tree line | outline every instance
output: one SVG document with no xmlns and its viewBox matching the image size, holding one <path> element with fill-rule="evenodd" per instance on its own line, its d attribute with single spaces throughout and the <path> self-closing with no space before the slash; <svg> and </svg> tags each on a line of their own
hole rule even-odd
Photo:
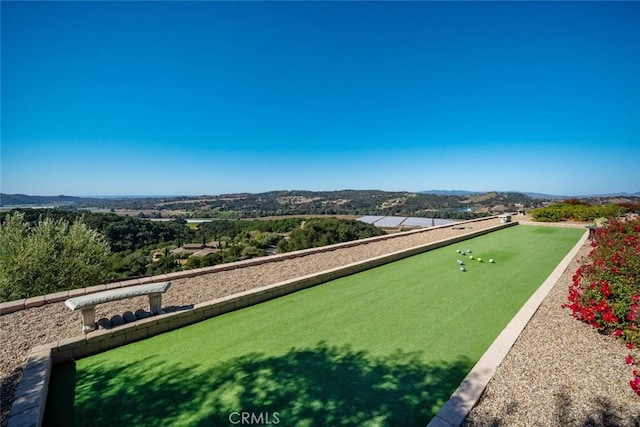
<svg viewBox="0 0 640 427">
<path fill-rule="evenodd" d="M 624 215 L 628 212 L 633 212 L 640 209 L 640 203 L 635 204 L 631 203 L 615 204 L 611 203 L 607 204 L 593 204 L 577 199 L 567 199 L 560 203 L 556 203 L 542 208 L 538 208 L 531 211 L 531 215 L 534 220 L 544 222 L 554 222 L 570 220 L 581 221 L 592 221 L 598 218 L 611 218 Z"/>
<path fill-rule="evenodd" d="M 94 207 L 146 211 L 148 215 L 159 217 L 164 215 L 206 218 L 258 218 L 268 216 L 289 215 L 394 215 L 465 219 L 475 218 L 486 215 L 486 213 L 476 213 L 474 208 L 486 208 L 496 204 L 512 207 L 516 204 L 532 207 L 540 205 L 541 200 L 533 199 L 521 193 L 507 192 L 493 192 L 480 195 L 446 195 L 405 192 L 391 192 L 375 190 L 341 190 L 320 192 L 304 191 L 274 191 L 255 194 L 247 193 L 229 194 L 214 196 L 156 198 L 95 199 L 59 197 L 61 203 L 65 203 L 65 209 Z M 27 195 L 18 199 L 10 195 L 3 195 L 2 203 L 8 204 L 4 199 L 35 203 L 44 199 Z"/>
</svg>

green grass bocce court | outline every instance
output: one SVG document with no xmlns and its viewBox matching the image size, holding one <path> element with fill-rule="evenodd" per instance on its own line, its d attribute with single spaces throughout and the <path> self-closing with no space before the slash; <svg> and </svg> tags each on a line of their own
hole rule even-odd
<svg viewBox="0 0 640 427">
<path fill-rule="evenodd" d="M 247 413 L 264 425 L 301 426 L 324 425 L 373 426 L 426 425 L 507 324 L 584 233 L 584 229 L 517 225 L 329 282 L 96 355 L 53 367 L 44 425 L 108 426 L 119 425 L 171 426 L 213 426 L 238 424 Z M 461 271 L 458 260 L 462 260 L 466 271 Z"/>
</svg>

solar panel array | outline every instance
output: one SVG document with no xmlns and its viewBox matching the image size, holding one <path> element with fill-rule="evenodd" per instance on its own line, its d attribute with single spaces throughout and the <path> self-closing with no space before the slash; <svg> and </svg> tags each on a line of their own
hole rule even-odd
<svg viewBox="0 0 640 427">
<path fill-rule="evenodd" d="M 392 228 L 400 226 L 400 224 L 407 218 L 405 217 L 401 217 L 387 216 L 375 222 L 374 225 L 378 227 L 388 228 Z"/>
<path fill-rule="evenodd" d="M 455 223 L 460 221 L 448 219 L 434 218 L 409 217 L 387 216 L 363 216 L 357 220 L 383 228 L 396 228 L 401 226 L 408 227 L 424 227 L 437 226 Z"/>
<path fill-rule="evenodd" d="M 404 226 L 413 227 L 428 227 L 432 225 L 432 219 L 430 218 L 429 218 L 407 217 L 403 223 Z M 434 224 L 435 224 L 435 219 L 433 219 Z"/>
<path fill-rule="evenodd" d="M 364 216 L 360 218 L 358 218 L 359 221 L 364 222 L 370 224 L 372 224 L 381 219 L 385 217 L 383 216 Z"/>
</svg>

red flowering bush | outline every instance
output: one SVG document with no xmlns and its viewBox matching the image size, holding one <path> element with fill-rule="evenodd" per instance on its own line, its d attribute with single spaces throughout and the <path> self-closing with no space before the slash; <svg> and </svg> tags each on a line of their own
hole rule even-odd
<svg viewBox="0 0 640 427">
<path fill-rule="evenodd" d="M 605 227 L 597 229 L 591 245 L 593 249 L 574 275 L 569 290 L 568 303 L 562 306 L 570 309 L 574 317 L 591 325 L 600 331 L 621 338 L 631 349 L 640 347 L 640 219 L 625 221 L 612 221 Z M 636 368 L 631 386 L 640 396 L 640 377 Z M 628 364 L 636 367 L 640 360 L 629 355 L 627 359 Z"/>
</svg>

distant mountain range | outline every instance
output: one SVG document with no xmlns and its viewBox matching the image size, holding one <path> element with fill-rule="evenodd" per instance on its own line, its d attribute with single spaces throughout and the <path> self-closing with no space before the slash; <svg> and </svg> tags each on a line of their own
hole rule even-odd
<svg viewBox="0 0 640 427">
<path fill-rule="evenodd" d="M 472 194 L 482 194 L 482 192 L 477 192 L 462 190 L 427 190 L 425 191 L 421 191 L 417 193 L 420 194 L 427 194 L 447 196 L 464 196 Z"/>
<path fill-rule="evenodd" d="M 568 195 L 556 195 L 532 192 L 512 191 L 507 191 L 513 193 L 519 193 L 524 194 L 532 198 L 541 199 L 556 199 L 579 198 L 600 198 L 623 197 L 640 197 L 640 192 L 630 193 L 625 192 L 602 194 L 580 195 L 566 196 Z M 488 193 L 482 191 L 450 190 L 428 190 L 419 192 L 419 194 L 428 194 L 450 196 L 464 196 L 474 194 L 483 194 Z"/>
<path fill-rule="evenodd" d="M 80 202 L 87 199 L 77 197 L 61 195 L 55 196 L 35 196 L 20 194 L 8 194 L 0 193 L 0 206 L 23 205 L 38 205 L 57 204 L 55 205 L 64 204 L 70 204 Z"/>
<path fill-rule="evenodd" d="M 597 194 L 588 195 L 580 196 L 578 197 L 590 198 L 605 197 L 603 198 L 610 197 L 640 197 L 640 190 L 639 192 L 631 193 L 623 192 L 619 193 Z"/>
<path fill-rule="evenodd" d="M 97 202 L 101 205 L 119 202 L 129 204 L 143 204 L 151 206 L 170 200 L 174 202 L 190 198 L 185 196 L 169 196 L 163 197 L 143 196 L 135 197 L 131 196 L 109 197 L 78 197 L 61 195 L 55 196 L 35 196 L 20 194 L 8 194 L 0 193 L 0 206 L 46 206 L 89 205 L 94 206 Z M 374 197 L 382 200 L 404 198 L 415 193 L 407 192 L 389 192 L 373 190 L 344 190 L 331 192 L 290 191 L 280 191 L 256 194 L 243 193 L 241 198 L 257 199 L 254 208 L 259 210 L 260 204 L 272 199 L 280 199 L 290 197 L 298 197 L 328 200 L 351 200 Z M 502 200 L 526 196 L 532 199 L 543 200 L 558 200 L 570 198 L 581 198 L 585 199 L 594 198 L 640 197 L 640 192 L 632 193 L 621 192 L 617 193 L 585 195 L 577 196 L 555 195 L 530 192 L 504 191 L 483 192 L 462 190 L 429 190 L 416 193 L 424 196 L 444 196 L 461 201 L 467 199 L 467 203 L 478 198 L 484 200 L 498 197 Z M 221 196 L 211 196 L 189 197 L 193 199 L 224 199 L 229 197 L 221 194 Z"/>
</svg>

